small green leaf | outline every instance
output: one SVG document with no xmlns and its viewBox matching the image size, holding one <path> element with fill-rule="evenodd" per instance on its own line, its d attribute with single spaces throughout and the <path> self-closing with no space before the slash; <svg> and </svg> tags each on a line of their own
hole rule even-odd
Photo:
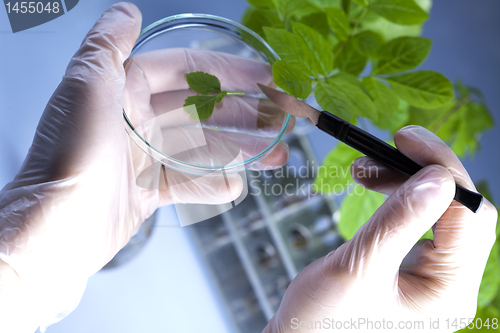
<svg viewBox="0 0 500 333">
<path fill-rule="evenodd" d="M 265 36 L 264 32 L 263 27 L 267 27 L 282 28 L 283 24 L 282 23 L 275 12 L 270 10 L 249 8 L 245 14 L 242 19 L 242 24 L 244 25 L 258 34 L 263 37 Z"/>
<path fill-rule="evenodd" d="M 335 148 L 328 153 L 323 162 L 316 175 L 315 181 L 315 185 L 317 192 L 325 194 L 335 192 L 340 192 L 340 189 L 345 189 L 353 181 L 350 170 L 351 165 L 355 159 L 362 156 L 362 153 L 340 142 Z"/>
<path fill-rule="evenodd" d="M 378 127 L 382 129 L 389 130 L 393 134 L 398 130 L 403 127 L 407 124 L 412 122 L 409 122 L 410 117 L 409 108 L 409 104 L 405 101 L 401 99 L 398 99 L 399 102 L 397 111 L 391 116 L 380 116 L 377 122 L 373 123 Z"/>
<path fill-rule="evenodd" d="M 398 95 L 412 105 L 426 109 L 437 108 L 451 101 L 455 96 L 452 84 L 446 77 L 439 73 L 427 70 L 424 70 L 402 75 L 388 77 L 386 80 L 391 84 Z"/>
<path fill-rule="evenodd" d="M 217 95 L 216 98 L 216 102 L 218 103 L 222 101 L 222 100 L 228 93 L 227 91 L 223 91 Z"/>
<path fill-rule="evenodd" d="M 208 119 L 212 115 L 215 105 L 218 96 L 189 96 L 185 101 L 184 107 L 194 104 L 196 109 L 185 109 L 189 114 L 192 119 L 197 120 L 199 119 L 200 121 Z M 191 110 L 195 110 L 197 112 L 190 112 Z"/>
<path fill-rule="evenodd" d="M 401 25 L 412 25 L 419 24 L 428 19 L 429 15 L 419 6 L 412 0 L 373 0 L 370 5 L 371 10 L 388 20 Z"/>
<path fill-rule="evenodd" d="M 414 25 L 400 25 L 387 20 L 382 17 L 377 15 L 375 19 L 364 21 L 361 30 L 367 30 L 372 31 L 380 35 L 386 41 L 405 36 L 417 36 L 421 35 L 422 29 L 422 24 Z"/>
<path fill-rule="evenodd" d="M 386 41 L 392 40 L 392 39 L 404 36 L 417 36 L 421 35 L 422 29 L 422 24 L 408 25 L 402 25 L 394 23 L 390 21 L 370 10 L 366 14 L 363 19 L 362 23 L 361 30 L 370 30 L 379 34 Z M 431 0 L 416 0 L 415 2 L 428 13 L 430 9 L 431 5 Z"/>
<path fill-rule="evenodd" d="M 448 118 L 446 118 L 443 124 L 436 133 L 439 137 L 448 142 L 451 143 L 451 147 L 458 156 L 464 156 L 467 152 L 472 155 L 477 150 L 482 133 L 493 127 L 494 123 L 491 114 L 485 105 L 477 102 L 470 102 L 456 110 L 456 106 L 451 107 L 448 113 L 453 112 Z"/>
<path fill-rule="evenodd" d="M 349 121 L 354 116 L 362 116 L 376 122 L 378 118 L 374 104 L 371 100 L 359 87 L 341 79 L 332 78 L 325 82 L 319 82 L 315 89 L 315 96 L 319 105 L 325 110 L 340 117 L 341 118 Z"/>
<path fill-rule="evenodd" d="M 272 69 L 273 75 L 273 79 L 277 86 L 281 88 L 290 94 L 298 98 L 305 99 L 311 94 L 312 90 L 311 85 L 313 80 L 299 70 L 293 66 L 281 60 L 274 62 Z"/>
<path fill-rule="evenodd" d="M 344 11 L 338 8 L 326 8 L 325 10 L 327 17 L 328 23 L 331 29 L 335 32 L 339 39 L 344 40 L 342 41 L 346 41 L 349 35 L 350 27 L 349 21 Z"/>
<path fill-rule="evenodd" d="M 378 50 L 384 43 L 382 36 L 370 30 L 366 30 L 357 34 L 353 37 L 353 45 L 355 50 L 362 55 L 370 59 L 376 59 L 378 56 Z"/>
<path fill-rule="evenodd" d="M 310 63 L 310 67 L 314 70 L 313 74 L 321 74 L 327 76 L 333 69 L 333 47 L 315 30 L 305 25 L 298 22 L 291 22 L 294 34 L 300 37 L 310 50 L 313 57 L 312 59 L 304 58 L 303 61 Z"/>
<path fill-rule="evenodd" d="M 317 74 L 317 69 L 312 64 L 312 60 L 314 59 L 314 55 L 302 38 L 291 33 L 284 29 L 280 29 L 264 27 L 265 36 L 267 41 L 273 49 L 277 52 L 281 59 L 289 65 L 293 66 L 300 71 L 310 75 Z"/>
<path fill-rule="evenodd" d="M 458 156 L 463 156 L 467 153 L 472 156 L 479 147 L 480 137 L 486 130 L 491 129 L 494 125 L 493 119 L 486 106 L 475 102 L 472 102 L 466 106 L 466 110 L 463 115 L 463 119 L 459 125 L 456 139 L 451 146 Z"/>
<path fill-rule="evenodd" d="M 269 0 L 273 2 L 276 9 L 282 21 L 284 21 L 288 20 L 293 12 L 298 9 L 300 5 L 299 0 Z"/>
<path fill-rule="evenodd" d="M 219 79 L 215 76 L 201 71 L 196 71 L 198 72 L 193 72 L 186 74 L 186 78 L 189 86 L 194 92 L 204 95 L 212 94 L 221 92 L 221 87 Z"/>
<path fill-rule="evenodd" d="M 372 77 L 365 77 L 362 82 L 363 86 L 366 88 L 372 99 L 375 105 L 376 110 L 380 114 L 384 114 L 390 116 L 394 115 L 397 111 L 399 106 L 399 99 L 395 93 L 385 84 L 379 81 Z"/>
<path fill-rule="evenodd" d="M 432 109 L 423 109 L 412 106 L 409 109 L 410 117 L 406 125 L 417 125 L 431 129 L 435 128 L 436 124 L 443 116 L 451 108 L 457 103 L 453 100 L 449 102 L 438 108 Z"/>
<path fill-rule="evenodd" d="M 329 32 L 329 27 L 326 14 L 323 12 L 318 12 L 302 17 L 300 21 L 299 22 L 315 30 L 319 33 L 325 38 L 326 38 Z"/>
<path fill-rule="evenodd" d="M 430 51 L 432 42 L 430 39 L 419 37 L 401 37 L 391 41 L 380 48 L 378 54 L 379 60 L 376 67 L 372 71 L 373 74 L 391 74 L 398 73 L 410 70 L 416 67 L 424 61 Z"/>
<path fill-rule="evenodd" d="M 384 202 L 385 198 L 383 194 L 367 190 L 356 184 L 354 188 L 348 193 L 342 202 L 340 209 L 340 219 L 338 225 L 339 234 L 346 240 L 350 240 L 361 227 L 375 212 Z"/>
</svg>

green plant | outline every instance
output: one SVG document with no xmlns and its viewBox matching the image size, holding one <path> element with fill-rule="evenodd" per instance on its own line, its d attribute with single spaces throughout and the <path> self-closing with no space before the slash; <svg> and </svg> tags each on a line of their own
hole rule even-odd
<svg viewBox="0 0 500 333">
<path fill-rule="evenodd" d="M 428 19 L 431 0 L 248 0 L 250 6 L 242 17 L 243 24 L 261 35 L 279 55 L 280 59 L 272 64 L 274 82 L 281 88 L 296 97 L 304 99 L 312 94 L 323 109 L 354 123 L 366 124 L 365 119 L 391 135 L 404 125 L 415 124 L 426 127 L 448 142 L 459 157 L 472 156 L 479 147 L 479 139 L 483 132 L 493 127 L 493 120 L 480 92 L 459 82 L 454 85 L 443 75 L 432 70 L 415 70 L 427 57 L 431 49 L 432 40 L 420 36 L 422 23 Z M 338 230 L 347 241 L 366 220 L 368 216 L 382 204 L 384 196 L 366 190 L 363 194 L 346 197 L 341 204 Z M 495 245 L 492 251 L 484 274 L 478 299 L 478 316 L 493 315 L 499 319 L 500 300 L 499 287 L 500 281 L 499 246 Z M 323 165 L 327 171 L 331 166 L 347 168 L 361 154 L 340 143 L 325 158 Z M 349 173 L 341 177 L 319 172 L 315 180 L 318 192 L 328 193 L 337 186 L 353 186 L 353 180 Z M 433 237 L 430 230 L 425 237 Z M 363 209 L 350 209 L 350 207 L 363 207 Z"/>
<path fill-rule="evenodd" d="M 201 95 L 190 96 L 186 98 L 184 106 L 195 105 L 196 109 L 190 108 L 185 108 L 186 112 L 188 112 L 191 118 L 200 121 L 208 119 L 212 114 L 215 107 L 215 103 L 221 102 L 224 97 L 228 95 L 244 95 L 244 92 L 234 92 L 222 91 L 219 79 L 213 75 L 199 71 L 195 72 L 192 72 L 185 75 L 189 86 L 192 90 Z"/>
</svg>

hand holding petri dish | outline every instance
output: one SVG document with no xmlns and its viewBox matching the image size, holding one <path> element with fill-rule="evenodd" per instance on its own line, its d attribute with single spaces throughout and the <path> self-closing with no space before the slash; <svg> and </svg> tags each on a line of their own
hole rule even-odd
<svg viewBox="0 0 500 333">
<path fill-rule="evenodd" d="M 145 153 L 142 158 L 134 161 L 138 186 L 147 188 L 178 187 L 186 189 L 186 185 L 204 187 L 201 191 L 210 191 L 211 180 L 199 179 L 216 176 L 231 177 L 232 173 L 242 175 L 246 169 L 271 169 L 280 167 L 288 160 L 288 147 L 279 140 L 293 128 L 294 118 L 277 107 L 263 95 L 257 83 L 274 86 L 270 64 L 279 58 L 260 36 L 235 22 L 215 16 L 199 14 L 184 14 L 170 17 L 153 24 L 143 30 L 134 47 L 131 55 L 124 64 L 127 76 L 123 105 L 127 131 L 133 140 Z M 221 89 L 230 93 L 215 103 L 212 114 L 208 117 L 196 117 L 200 111 L 199 104 L 186 105 L 187 97 L 199 95 L 189 87 L 186 74 L 200 71 L 213 75 L 220 81 Z M 235 95 L 231 92 L 245 93 Z"/>
</svg>

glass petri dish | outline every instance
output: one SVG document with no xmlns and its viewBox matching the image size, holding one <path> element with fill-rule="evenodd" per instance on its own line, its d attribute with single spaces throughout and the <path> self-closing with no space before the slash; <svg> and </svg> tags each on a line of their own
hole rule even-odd
<svg viewBox="0 0 500 333">
<path fill-rule="evenodd" d="M 172 170 L 192 175 L 217 175 L 222 169 L 224 173 L 239 172 L 259 164 L 266 165 L 265 160 L 275 148 L 290 127 L 291 117 L 266 99 L 258 88 L 257 83 L 269 84 L 272 78 L 269 65 L 280 58 L 258 34 L 235 22 L 218 16 L 199 14 L 182 14 L 165 18 L 149 26 L 142 31 L 125 65 L 127 76 L 123 113 L 128 134 L 137 145 L 152 158 Z M 197 94 L 188 88 L 185 74 L 196 71 L 202 71 L 214 75 L 220 79 L 222 89 L 231 92 L 244 92 L 246 95 L 227 95 L 220 103 L 216 103 L 212 116 L 205 120 L 200 120 L 191 116 L 194 105 L 184 106 L 186 98 Z"/>
</svg>

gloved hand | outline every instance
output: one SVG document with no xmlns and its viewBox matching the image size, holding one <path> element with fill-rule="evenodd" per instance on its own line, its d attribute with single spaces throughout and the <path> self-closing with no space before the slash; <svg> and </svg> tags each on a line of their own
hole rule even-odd
<svg viewBox="0 0 500 333">
<path fill-rule="evenodd" d="M 144 98 L 149 102 L 153 92 L 133 89 L 146 87 L 135 81 L 133 75 L 128 79 L 123 65 L 140 32 L 141 12 L 131 3 L 119 3 L 108 9 L 93 27 L 72 59 L 60 84 L 51 98 L 42 116 L 28 155 L 14 181 L 6 185 L 0 193 L 0 332 L 34 332 L 39 325 L 46 326 L 61 319 L 76 307 L 85 288 L 87 279 L 105 265 L 124 246 L 146 218 L 160 205 L 178 202 L 195 202 L 214 203 L 229 202 L 240 194 L 242 182 L 237 174 L 228 176 L 228 184 L 221 178 L 199 178 L 197 182 L 187 182 L 185 189 L 172 197 L 168 185 L 162 189 L 142 188 L 136 185 L 136 179 L 146 165 L 142 160 L 149 159 L 127 136 L 122 111 L 124 95 L 127 103 Z M 238 72 L 248 84 L 262 83 L 269 84 L 272 80 L 270 67 L 259 62 L 222 56 L 226 72 L 233 78 Z M 179 78 L 180 63 L 189 63 L 190 52 L 170 56 L 166 53 L 161 64 L 152 64 L 147 70 L 149 83 L 158 82 L 158 78 L 168 81 L 174 89 Z M 263 165 L 277 166 L 285 163 L 288 157 L 288 148 L 283 142 L 263 161 Z M 230 86 L 233 82 L 225 75 L 220 78 L 224 85 Z M 206 57 L 206 61 L 216 61 L 218 56 L 211 54 Z"/>
<path fill-rule="evenodd" d="M 417 329 L 418 321 L 422 321 L 421 332 L 454 332 L 453 327 L 447 326 L 446 318 L 451 324 L 454 319 L 466 318 L 471 322 L 475 315 L 478 290 L 487 259 L 494 242 L 497 213 L 493 205 L 485 199 L 482 208 L 475 214 L 454 200 L 455 182 L 473 191 L 475 187 L 461 163 L 450 148 L 429 130 L 415 126 L 408 126 L 395 133 L 395 142 L 398 149 L 404 154 L 425 167 L 409 179 L 367 157 L 361 157 L 354 162 L 351 172 L 357 182 L 366 188 L 390 195 L 387 200 L 355 235 L 352 239 L 334 251 L 312 263 L 299 273 L 287 290 L 279 309 L 264 331 L 266 333 L 348 331 L 358 332 L 411 331 Z M 435 240 L 419 240 L 432 226 Z M 440 319 L 440 328 L 428 326 L 430 318 L 434 320 Z M 356 175 L 364 175 L 372 178 L 356 178 Z M 378 173 L 369 168 L 378 166 Z"/>
</svg>

